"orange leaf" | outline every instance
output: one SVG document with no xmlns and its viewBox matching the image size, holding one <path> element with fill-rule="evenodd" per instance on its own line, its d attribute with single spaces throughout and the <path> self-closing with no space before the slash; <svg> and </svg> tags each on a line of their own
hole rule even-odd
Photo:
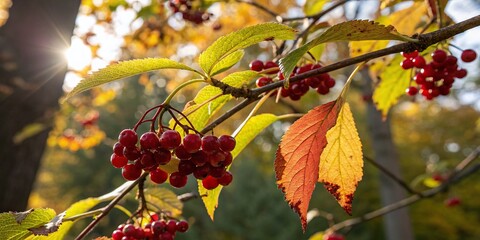
<svg viewBox="0 0 480 240">
<path fill-rule="evenodd" d="M 335 126 L 327 132 L 326 137 L 328 143 L 320 157 L 319 176 L 318 181 L 323 182 L 328 191 L 332 194 L 347 213 L 351 215 L 351 207 L 354 193 L 359 182 L 362 178 L 363 174 L 363 160 L 362 147 L 349 105 L 346 102 L 341 108 Z"/>
<path fill-rule="evenodd" d="M 284 192 L 286 200 L 290 205 L 299 215 L 301 219 L 303 229 L 306 230 L 306 216 L 310 199 L 316 184 L 318 178 L 320 157 L 327 143 L 326 132 L 335 125 L 339 109 L 340 102 L 333 101 L 315 108 L 292 124 L 283 137 L 276 154 L 275 165 L 275 169 L 278 187 Z"/>
</svg>

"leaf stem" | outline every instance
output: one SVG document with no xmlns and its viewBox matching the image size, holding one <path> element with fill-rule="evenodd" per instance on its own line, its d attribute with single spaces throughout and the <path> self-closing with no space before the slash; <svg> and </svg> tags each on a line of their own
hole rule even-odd
<svg viewBox="0 0 480 240">
<path fill-rule="evenodd" d="M 205 80 L 203 79 L 194 79 L 187 81 L 183 83 L 178 86 L 168 95 L 163 104 L 165 105 L 169 105 L 170 102 L 175 95 L 183 88 L 191 84 L 201 82 L 205 82 Z"/>
<path fill-rule="evenodd" d="M 270 92 L 261 98 L 250 112 L 249 114 L 242 123 L 234 132 L 231 136 L 234 137 L 238 136 L 237 135 L 246 124 L 248 121 L 258 110 L 270 97 L 270 96 L 273 92 L 272 91 Z"/>
<path fill-rule="evenodd" d="M 339 96 L 339 98 L 343 99 L 344 101 L 346 98 L 346 93 L 347 93 L 351 83 L 353 80 L 353 78 L 358 72 L 367 62 L 366 61 L 361 63 L 352 71 L 352 72 L 348 78 Z"/>
</svg>

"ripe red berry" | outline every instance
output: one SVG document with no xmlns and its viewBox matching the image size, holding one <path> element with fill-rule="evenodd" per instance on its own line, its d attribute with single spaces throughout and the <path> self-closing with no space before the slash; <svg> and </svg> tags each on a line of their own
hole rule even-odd
<svg viewBox="0 0 480 240">
<path fill-rule="evenodd" d="M 126 147 L 134 147 L 138 140 L 138 137 L 135 131 L 131 129 L 125 129 L 120 132 L 118 139 L 121 144 Z"/>
<path fill-rule="evenodd" d="M 475 51 L 471 49 L 466 49 L 468 50 L 464 50 L 461 55 L 461 58 L 463 62 L 471 62 L 475 60 L 477 56 L 476 52 Z"/>
<path fill-rule="evenodd" d="M 447 53 L 445 51 L 438 49 L 434 51 L 431 55 L 433 60 L 438 63 L 443 63 L 446 59 L 447 57 Z"/>
<path fill-rule="evenodd" d="M 465 69 L 458 69 L 455 74 L 455 77 L 458 78 L 462 78 L 466 77 L 467 73 L 467 70 Z"/>
<path fill-rule="evenodd" d="M 134 164 L 126 164 L 122 169 L 122 175 L 126 180 L 133 181 L 139 178 L 142 172 L 142 169 L 138 166 Z"/>
<path fill-rule="evenodd" d="M 186 185 L 188 178 L 187 176 L 182 174 L 178 172 L 175 172 L 170 175 L 169 181 L 172 186 L 178 188 L 184 187 Z"/>
<path fill-rule="evenodd" d="M 446 58 L 445 62 L 447 66 L 456 65 L 457 63 L 457 58 L 454 56 L 450 55 Z M 456 70 L 456 67 L 455 68 Z"/>
<path fill-rule="evenodd" d="M 211 152 L 218 151 L 220 146 L 219 145 L 218 138 L 215 136 L 211 135 L 207 135 L 202 138 L 202 150 L 206 152 Z"/>
<path fill-rule="evenodd" d="M 206 178 L 209 174 L 211 168 L 210 165 L 206 164 L 205 165 L 198 167 L 196 167 L 193 173 L 194 177 L 197 179 L 202 179 Z"/>
<path fill-rule="evenodd" d="M 215 178 L 211 176 L 208 176 L 202 180 L 202 184 L 204 188 L 208 190 L 212 190 L 216 188 L 219 184 L 216 178 Z"/>
<path fill-rule="evenodd" d="M 169 220 L 167 223 L 166 230 L 172 234 L 174 234 L 176 231 L 176 221 L 174 220 Z"/>
<path fill-rule="evenodd" d="M 416 87 L 410 86 L 411 87 L 407 88 L 406 92 L 409 96 L 413 96 L 417 94 L 418 93 L 418 89 Z"/>
<path fill-rule="evenodd" d="M 415 57 L 412 61 L 414 66 L 414 67 L 418 68 L 422 68 L 426 65 L 426 61 L 425 61 L 424 57 L 420 56 Z"/>
<path fill-rule="evenodd" d="M 170 151 L 164 148 L 157 148 L 156 152 L 154 154 L 154 159 L 156 163 L 160 165 L 164 165 L 170 162 L 172 155 Z"/>
<path fill-rule="evenodd" d="M 124 147 L 121 143 L 117 142 L 116 142 L 113 147 L 113 152 L 118 155 L 121 156 L 123 156 L 123 151 Z"/>
<path fill-rule="evenodd" d="M 150 177 L 151 181 L 155 183 L 160 184 L 164 183 L 168 178 L 168 173 L 164 171 L 161 169 L 158 168 L 150 172 Z"/>
<path fill-rule="evenodd" d="M 330 88 L 334 87 L 336 83 L 335 80 L 336 79 L 334 79 L 330 77 L 324 81 L 326 87 Z"/>
<path fill-rule="evenodd" d="M 151 226 L 151 230 L 153 233 L 153 234 L 158 236 L 159 235 L 165 231 L 166 227 L 166 222 L 163 220 L 158 220 L 160 221 L 156 221 L 152 222 Z"/>
<path fill-rule="evenodd" d="M 229 135 L 223 135 L 219 137 L 218 140 L 221 150 L 229 152 L 233 151 L 235 147 L 236 143 L 235 138 Z"/>
<path fill-rule="evenodd" d="M 250 62 L 249 66 L 251 70 L 256 71 L 258 72 L 263 70 L 264 66 L 263 62 L 259 60 L 255 60 L 251 62 Z"/>
<path fill-rule="evenodd" d="M 188 230 L 189 226 L 188 222 L 182 220 L 182 221 L 177 222 L 176 225 L 176 230 L 179 232 L 186 232 Z"/>
<path fill-rule="evenodd" d="M 154 154 L 148 151 L 142 154 L 140 158 L 140 162 L 143 168 L 146 169 L 152 168 L 152 167 L 156 165 L 156 162 L 154 158 Z"/>
<path fill-rule="evenodd" d="M 223 186 L 227 186 L 228 185 L 232 182 L 233 178 L 233 176 L 228 170 L 221 178 L 217 179 L 218 183 Z"/>
<path fill-rule="evenodd" d="M 187 160 L 191 158 L 191 154 L 186 150 L 184 145 L 181 144 L 181 145 L 176 148 L 175 151 L 175 155 L 181 160 Z"/>
<path fill-rule="evenodd" d="M 265 70 L 273 68 L 277 68 L 278 66 L 275 62 L 271 61 L 267 61 L 264 66 L 264 68 Z M 277 70 L 272 70 L 266 72 L 270 74 L 279 72 L 278 68 Z"/>
<path fill-rule="evenodd" d="M 219 167 L 213 167 L 211 168 L 209 173 L 210 175 L 211 176 L 218 179 L 219 178 L 223 177 L 225 175 L 226 171 L 225 167 L 223 166 Z"/>
<path fill-rule="evenodd" d="M 272 79 L 267 77 L 261 77 L 256 80 L 256 84 L 258 87 L 262 87 L 272 82 Z"/>
<path fill-rule="evenodd" d="M 461 202 L 459 198 L 457 197 L 452 197 L 446 200 L 445 201 L 445 205 L 448 207 L 453 207 L 459 205 Z"/>
<path fill-rule="evenodd" d="M 163 240 L 173 240 L 174 238 L 173 234 L 167 231 L 160 234 L 160 239 Z"/>
<path fill-rule="evenodd" d="M 196 166 L 195 165 L 192 161 L 188 160 L 181 160 L 178 165 L 178 172 L 179 172 L 184 175 L 187 175 L 192 174 L 195 169 Z"/>
<path fill-rule="evenodd" d="M 410 69 L 414 67 L 414 65 L 413 61 L 409 59 L 406 59 L 402 61 L 400 65 L 401 65 L 401 67 L 405 70 Z"/>
<path fill-rule="evenodd" d="M 160 140 L 161 146 L 167 149 L 174 149 L 178 147 L 181 143 L 181 136 L 177 131 L 173 130 L 168 130 L 164 132 L 163 132 L 160 138 Z"/>
<path fill-rule="evenodd" d="M 123 153 L 124 156 L 129 160 L 134 160 L 138 159 L 141 155 L 139 149 L 138 151 L 137 147 L 133 146 L 134 147 L 125 147 Z"/>
<path fill-rule="evenodd" d="M 115 240 L 120 240 L 125 236 L 123 232 L 124 231 L 118 230 L 114 230 L 112 234 L 112 239 Z"/>
<path fill-rule="evenodd" d="M 135 226 L 132 225 L 132 224 L 128 224 L 124 226 L 123 231 L 124 235 L 130 237 L 134 235 L 136 231 Z"/>
<path fill-rule="evenodd" d="M 201 139 L 200 135 L 196 134 L 188 134 L 184 137 L 183 142 L 183 146 L 184 146 L 186 151 L 190 153 L 193 153 L 198 151 L 201 147 Z"/>
<path fill-rule="evenodd" d="M 160 142 L 158 137 L 156 133 L 154 132 L 147 132 L 143 134 L 142 135 L 140 138 L 140 145 L 142 149 L 154 149 L 160 146 Z"/>
<path fill-rule="evenodd" d="M 416 50 L 413 52 L 403 52 L 401 53 L 403 57 L 408 59 L 417 57 L 418 55 L 418 51 Z"/>
<path fill-rule="evenodd" d="M 126 158 L 122 155 L 123 156 L 118 155 L 115 153 L 114 152 L 111 156 L 110 161 L 112 165 L 116 168 L 121 168 L 127 164 L 128 162 L 127 158 Z"/>
<path fill-rule="evenodd" d="M 232 163 L 233 159 L 233 157 L 231 153 L 229 152 L 225 152 L 225 159 L 223 163 L 223 166 L 228 166 Z"/>
</svg>

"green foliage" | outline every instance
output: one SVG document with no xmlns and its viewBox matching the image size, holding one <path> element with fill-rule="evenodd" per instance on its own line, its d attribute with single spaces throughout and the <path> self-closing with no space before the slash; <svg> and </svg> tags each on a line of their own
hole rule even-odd
<svg viewBox="0 0 480 240">
<path fill-rule="evenodd" d="M 244 51 L 243 50 L 239 50 L 229 55 L 216 64 L 212 70 L 212 74 L 210 75 L 214 76 L 225 71 L 229 69 L 234 65 L 240 61 L 244 55 Z"/>
<path fill-rule="evenodd" d="M 23 212 L 10 212 L 0 213 L 0 239 L 10 240 L 14 240 L 16 239 L 20 240 L 32 235 L 34 231 L 41 228 L 55 218 L 56 212 L 52 209 L 33 209 Z"/>
<path fill-rule="evenodd" d="M 145 190 L 145 198 L 150 206 L 151 204 L 151 209 L 156 209 L 159 211 L 171 212 L 173 216 L 178 216 L 182 213 L 183 203 L 177 199 L 177 195 L 173 192 L 165 188 L 150 188 Z"/>
<path fill-rule="evenodd" d="M 280 67 L 286 79 L 289 79 L 290 75 L 300 59 L 312 48 L 320 44 L 328 42 L 341 41 L 353 41 L 376 40 L 389 40 L 412 41 L 417 41 L 398 33 L 393 26 L 384 26 L 372 21 L 364 20 L 352 20 L 332 26 L 319 36 L 306 44 L 292 51 L 285 57 L 280 60 Z"/>
<path fill-rule="evenodd" d="M 111 65 L 96 72 L 81 81 L 65 98 L 65 100 L 79 93 L 90 89 L 94 87 L 120 79 L 132 76 L 151 71 L 163 69 L 179 69 L 186 70 L 199 73 L 197 71 L 183 64 L 169 59 L 163 58 L 148 58 L 144 59 L 139 59 L 124 61 Z"/>
<path fill-rule="evenodd" d="M 214 69 L 221 69 L 225 67 L 215 67 L 220 63 L 225 64 L 225 62 L 229 62 L 234 59 L 224 61 L 224 59 L 235 53 L 239 50 L 243 49 L 251 45 L 256 44 L 262 41 L 273 39 L 278 39 L 282 40 L 293 39 L 295 34 L 295 30 L 285 25 L 274 23 L 266 23 L 244 28 L 236 32 L 231 33 L 225 36 L 221 37 L 206 49 L 199 57 L 199 63 L 201 67 L 208 76 L 212 76 L 215 72 Z"/>
</svg>

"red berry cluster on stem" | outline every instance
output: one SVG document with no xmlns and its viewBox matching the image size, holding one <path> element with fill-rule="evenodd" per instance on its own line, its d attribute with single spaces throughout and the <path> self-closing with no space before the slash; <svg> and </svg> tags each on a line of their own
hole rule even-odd
<svg viewBox="0 0 480 240">
<path fill-rule="evenodd" d="M 141 175 L 143 171 L 149 172 L 151 181 L 158 184 L 165 183 L 168 178 L 171 186 L 178 188 L 184 187 L 188 179 L 188 175 L 192 174 L 197 179 L 202 180 L 203 186 L 207 189 L 214 189 L 219 185 L 226 186 L 230 184 L 233 178 L 231 173 L 227 169 L 232 162 L 232 156 L 231 151 L 235 148 L 236 142 L 232 136 L 224 135 L 217 137 L 212 135 L 202 136 L 191 126 L 182 125 L 174 116 L 169 105 L 166 109 L 162 104 L 147 111 L 142 118 L 133 129 L 125 129 L 119 134 L 118 141 L 113 148 L 113 153 L 110 159 L 112 165 L 117 168 L 122 168 L 122 174 L 125 179 L 132 181 L 138 179 Z M 183 129 L 186 129 L 186 134 L 183 138 L 178 131 L 169 129 L 165 130 L 166 126 L 161 126 L 157 133 L 153 127 L 153 123 L 157 120 L 158 117 L 162 118 L 161 114 L 165 109 L 170 113 L 176 122 L 176 124 L 180 124 Z M 171 160 L 173 156 L 180 160 L 178 164 L 178 169 L 169 175 L 166 171 L 162 170 L 160 166 L 168 164 Z M 142 134 L 139 139 L 135 130 L 139 125 L 146 122 L 151 122 L 151 131 Z M 158 108 L 154 118 L 153 119 L 143 120 L 146 114 L 156 108 Z M 196 133 L 188 133 L 191 130 Z"/>
<path fill-rule="evenodd" d="M 176 12 L 181 13 L 184 20 L 187 21 L 197 24 L 201 24 L 204 22 L 208 21 L 212 15 L 212 14 L 202 10 L 197 9 L 193 9 L 192 5 L 192 1 L 186 0 L 169 0 L 169 6 L 175 14 Z"/>
<path fill-rule="evenodd" d="M 187 231 L 189 227 L 188 222 L 182 220 L 180 221 L 174 220 L 172 219 L 167 221 L 162 219 L 163 220 L 157 220 L 151 219 L 151 221 L 142 227 L 131 224 L 122 224 L 117 227 L 117 229 L 113 231 L 112 236 L 112 240 L 134 240 L 138 239 L 155 240 L 173 240 L 177 232 L 181 232 L 182 233 Z"/>
<path fill-rule="evenodd" d="M 406 89 L 406 93 L 411 96 L 413 96 L 420 92 L 427 100 L 430 100 L 441 95 L 448 95 L 456 77 L 457 79 L 464 78 L 467 74 L 467 70 L 460 68 L 457 63 L 458 59 L 454 56 L 450 55 L 443 50 L 437 49 L 431 55 L 432 61 L 427 63 L 427 62 L 423 56 L 419 55 L 417 51 L 406 53 L 402 53 L 404 59 L 401 64 L 401 67 L 406 70 L 411 69 L 416 69 L 414 80 L 417 86 L 411 86 Z M 464 50 L 460 59 L 465 62 L 472 62 L 476 57 L 476 53 L 472 50 Z"/>
<path fill-rule="evenodd" d="M 335 86 L 335 80 L 327 73 L 323 73 L 318 75 L 307 78 L 290 84 L 288 88 L 281 87 L 281 97 L 288 97 L 292 100 L 296 101 L 306 94 L 310 88 L 315 89 L 319 94 L 324 95 L 328 94 L 331 88 Z M 275 62 L 269 61 L 264 63 L 259 60 L 254 60 L 249 65 L 251 70 L 258 71 L 263 71 L 268 74 L 274 74 L 278 73 L 278 80 L 283 82 L 284 78 L 282 73 L 278 71 L 278 66 Z M 296 75 L 304 73 L 311 70 L 317 69 L 323 67 L 319 64 L 306 64 L 295 68 L 291 76 L 292 77 Z M 272 77 L 266 76 L 258 78 L 255 84 L 259 87 L 262 87 L 274 81 Z M 273 69 L 269 71 L 268 69 Z"/>
</svg>

